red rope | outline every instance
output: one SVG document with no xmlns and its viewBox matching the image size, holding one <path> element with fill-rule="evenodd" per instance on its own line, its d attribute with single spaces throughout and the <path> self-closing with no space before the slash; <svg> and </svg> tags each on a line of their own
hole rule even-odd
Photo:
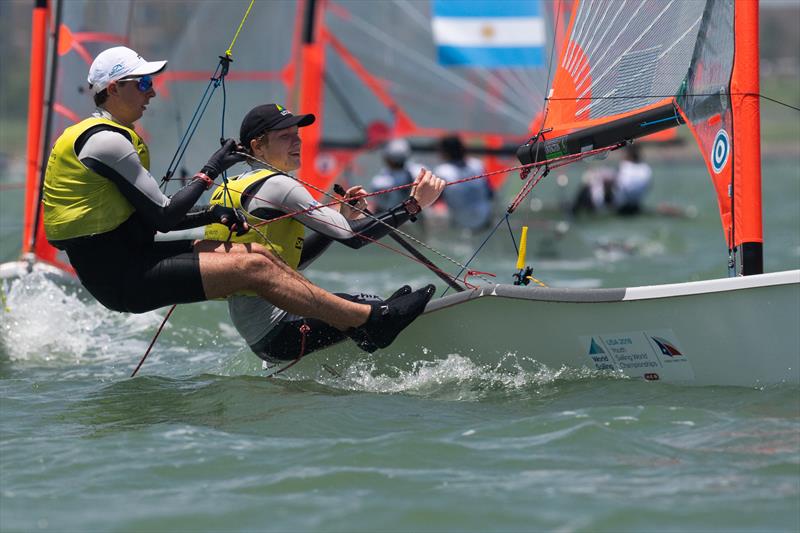
<svg viewBox="0 0 800 533">
<path fill-rule="evenodd" d="M 298 356 L 291 362 L 282 368 L 275 372 L 267 376 L 267 378 L 271 378 L 287 370 L 293 366 L 298 363 L 305 354 L 305 350 L 307 335 L 311 330 L 311 329 L 305 322 L 300 326 L 299 330 L 302 334 L 300 352 Z"/>
<path fill-rule="evenodd" d="M 517 195 L 512 201 L 507 210 L 508 213 L 513 213 L 520 204 L 532 190 L 549 172 L 549 171 L 603 152 L 615 150 L 625 145 L 627 143 L 619 143 L 614 145 L 584 152 L 577 154 L 571 154 L 557 158 L 544 162 L 546 165 L 545 169 L 537 168 L 537 173 L 540 169 L 542 174 L 534 174 L 525 184 Z M 533 166 L 529 166 L 520 171 L 520 179 L 526 179 Z"/>
<path fill-rule="evenodd" d="M 355 236 L 375 244 L 405 257 L 447 277 L 457 282 L 457 278 L 434 265 L 432 266 L 413 256 L 397 248 L 395 248 L 377 240 L 367 236 L 359 232 L 355 232 L 349 227 L 344 227 L 328 221 L 316 219 L 319 222 L 334 228 L 351 232 Z M 278 208 L 282 207 L 280 204 L 264 199 L 257 198 Z M 311 209 L 306 209 L 300 213 L 317 209 L 321 206 L 316 206 Z M 329 203 L 329 205 L 340 203 L 339 201 Z M 264 224 L 256 224 L 251 227 L 256 227 Z M 274 218 L 269 221 L 265 221 L 265 223 L 273 222 Z"/>
<path fill-rule="evenodd" d="M 513 213 L 520 204 L 547 173 L 545 170 L 540 174 L 531 176 L 513 200 L 507 209 L 507 213 Z"/>
<path fill-rule="evenodd" d="M 576 154 L 571 154 L 546 161 L 520 165 L 483 174 L 468 177 L 447 183 L 446 187 L 466 182 L 516 170 L 528 170 L 546 165 L 550 169 L 557 168 L 599 153 L 616 149 L 623 144 L 597 149 Z M 287 218 L 317 210 L 323 207 L 329 207 L 340 204 L 345 200 L 337 199 L 324 204 L 320 204 L 304 209 L 287 213 L 285 215 L 251 225 L 255 228 Z M 512 202 L 508 209 L 509 213 L 513 212 L 530 192 L 541 180 L 547 173 L 543 172 L 528 181 Z M 371 242 L 430 268 L 430 267 L 415 257 L 395 248 L 357 232 L 353 232 L 353 235 Z M 414 183 L 396 186 L 371 193 L 362 194 L 359 198 L 365 198 L 412 187 Z M 242 196 L 248 196 L 280 208 L 284 206 L 242 191 Z M 318 220 L 322 223 L 338 229 L 352 231 L 350 227 L 345 228 L 330 222 Z M 457 282 L 457 278 L 439 268 L 434 269 Z M 302 179 L 295 178 L 300 184 L 307 185 Z"/>
<path fill-rule="evenodd" d="M 473 285 L 467 281 L 468 276 L 481 275 L 487 275 L 492 277 L 496 277 L 496 274 L 489 272 L 468 269 L 464 276 L 463 283 L 467 288 L 474 289 L 478 288 L 477 286 Z"/>
<path fill-rule="evenodd" d="M 592 150 L 576 154 L 570 154 L 547 160 L 510 167 L 449 182 L 445 186 L 447 187 L 479 179 L 484 179 L 495 175 L 518 171 L 523 171 L 545 166 L 551 169 L 566 165 L 603 152 L 614 150 L 625 144 L 621 143 L 611 146 Z M 256 227 L 272 223 L 301 214 L 307 213 L 325 207 L 341 204 L 343 200 L 339 199 L 329 202 L 323 203 L 304 209 L 296 211 L 255 224 Z M 367 198 L 413 187 L 414 183 L 396 186 L 369 193 L 362 194 L 359 198 Z M 272 203 L 253 194 L 249 194 L 231 189 L 237 192 L 241 192 L 243 196 L 247 196 L 270 203 Z M 295 177 L 298 182 L 304 185 L 309 185 L 302 179 Z"/>
<path fill-rule="evenodd" d="M 144 355 L 132 373 L 130 377 L 135 377 L 137 373 L 143 364 L 145 360 L 148 356 L 155 343 L 166 323 L 169 318 L 176 307 L 176 305 L 172 305 L 168 312 L 164 318 L 156 333 L 151 342 Z"/>
</svg>

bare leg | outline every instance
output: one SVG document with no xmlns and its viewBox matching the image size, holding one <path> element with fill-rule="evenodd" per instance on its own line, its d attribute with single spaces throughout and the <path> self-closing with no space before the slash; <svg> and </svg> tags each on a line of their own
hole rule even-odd
<svg viewBox="0 0 800 533">
<path fill-rule="evenodd" d="M 211 299 L 228 296 L 238 291 L 249 290 L 290 313 L 322 320 L 341 330 L 364 325 L 371 311 L 370 306 L 344 300 L 314 285 L 262 246 L 201 241 L 194 246 L 199 255 L 201 275 L 206 296 Z"/>
<path fill-rule="evenodd" d="M 211 252 L 223 254 L 257 254 L 262 256 L 274 266 L 279 269 L 288 276 L 304 284 L 313 286 L 313 284 L 269 249 L 259 244 L 249 243 L 244 244 L 213 241 L 198 241 L 195 245 L 196 252 Z"/>
</svg>

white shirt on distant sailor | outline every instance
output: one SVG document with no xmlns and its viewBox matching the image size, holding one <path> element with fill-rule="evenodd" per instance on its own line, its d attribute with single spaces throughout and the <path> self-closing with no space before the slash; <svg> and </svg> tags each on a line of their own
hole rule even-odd
<svg viewBox="0 0 800 533">
<path fill-rule="evenodd" d="M 615 207 L 619 208 L 626 206 L 637 206 L 641 204 L 650 186 L 652 178 L 652 169 L 647 163 L 624 160 L 620 163 L 614 186 L 614 193 L 613 195 Z"/>
<path fill-rule="evenodd" d="M 471 230 L 479 230 L 485 227 L 490 221 L 492 213 L 492 201 L 491 192 L 485 180 L 480 179 L 457 184 L 446 188 L 442 196 L 447 204 L 451 219 L 457 226 Z M 479 159 L 467 157 L 461 165 L 451 162 L 442 163 L 435 168 L 434 173 L 449 184 L 468 177 L 484 174 L 484 167 Z"/>
</svg>

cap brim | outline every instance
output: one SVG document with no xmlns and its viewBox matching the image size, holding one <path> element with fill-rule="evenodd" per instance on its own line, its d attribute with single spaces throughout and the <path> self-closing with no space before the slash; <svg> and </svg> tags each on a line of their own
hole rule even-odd
<svg viewBox="0 0 800 533">
<path fill-rule="evenodd" d="M 165 70 L 168 62 L 166 60 L 146 62 L 126 74 L 125 77 L 131 77 L 157 74 Z"/>
<path fill-rule="evenodd" d="M 313 124 L 315 121 L 315 115 L 311 114 L 306 114 L 302 115 L 296 115 L 284 118 L 273 126 L 268 129 L 273 130 L 278 130 L 288 128 L 293 126 L 304 127 Z"/>
</svg>

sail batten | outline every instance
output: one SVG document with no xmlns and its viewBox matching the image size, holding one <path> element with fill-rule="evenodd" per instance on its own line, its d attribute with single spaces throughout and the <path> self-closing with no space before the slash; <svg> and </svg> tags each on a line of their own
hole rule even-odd
<svg viewBox="0 0 800 533">
<path fill-rule="evenodd" d="M 686 74 L 702 6 L 699 2 L 648 0 L 633 2 L 621 2 L 613 0 L 577 1 L 574 9 L 566 44 L 553 84 L 552 97 L 549 101 L 545 129 L 552 130 L 551 137 L 566 133 L 575 125 L 585 121 L 585 127 L 592 127 L 600 122 L 625 118 L 628 113 L 661 101 L 664 97 L 647 95 L 676 95 Z"/>
</svg>

